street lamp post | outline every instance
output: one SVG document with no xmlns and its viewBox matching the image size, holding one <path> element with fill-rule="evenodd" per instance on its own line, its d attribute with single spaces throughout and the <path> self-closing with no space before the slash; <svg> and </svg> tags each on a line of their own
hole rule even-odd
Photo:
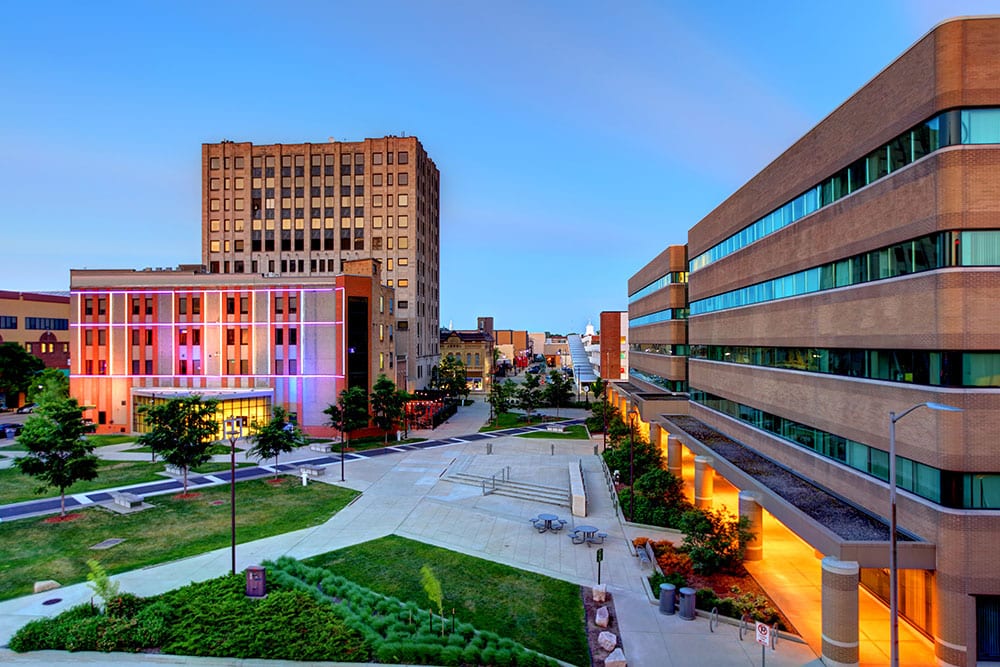
<svg viewBox="0 0 1000 667">
<path fill-rule="evenodd" d="M 243 428 L 242 419 L 238 417 L 232 417 L 224 420 L 225 430 L 225 435 L 229 439 L 231 446 L 231 478 L 230 482 L 231 492 L 231 573 L 236 574 L 236 523 L 235 500 L 235 474 L 236 468 L 235 464 L 236 444 L 237 440 L 243 437 Z"/>
<path fill-rule="evenodd" d="M 629 521 L 634 521 L 634 435 L 635 413 L 629 414 L 630 462 L 630 506 Z"/>
<path fill-rule="evenodd" d="M 961 408 L 933 402 L 925 402 L 913 406 L 898 414 L 890 410 L 889 439 L 890 529 L 890 623 L 891 627 L 890 648 L 890 667 L 899 667 L 898 624 L 898 577 L 897 554 L 897 505 L 896 494 L 897 490 L 896 475 L 895 423 L 917 409 L 923 407 L 938 411 L 961 412 Z"/>
</svg>

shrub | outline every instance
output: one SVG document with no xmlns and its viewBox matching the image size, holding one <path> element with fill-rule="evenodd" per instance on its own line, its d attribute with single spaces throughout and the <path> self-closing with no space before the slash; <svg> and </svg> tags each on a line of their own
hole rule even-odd
<svg viewBox="0 0 1000 667">
<path fill-rule="evenodd" d="M 716 510 L 694 510 L 687 512 L 681 517 L 680 528 L 685 534 L 681 550 L 690 556 L 694 570 L 700 573 L 709 574 L 722 570 L 735 570 L 742 563 L 745 543 L 752 537 L 746 517 L 733 517 L 723 508 Z"/>
<path fill-rule="evenodd" d="M 123 593 L 105 600 L 105 613 L 109 616 L 115 618 L 130 618 L 134 616 L 139 612 L 147 601 L 133 594 Z"/>
<path fill-rule="evenodd" d="M 9 648 L 17 653 L 50 649 L 57 649 L 52 632 L 54 625 L 52 619 L 45 618 L 30 621 L 19 629 L 9 641 Z"/>
</svg>

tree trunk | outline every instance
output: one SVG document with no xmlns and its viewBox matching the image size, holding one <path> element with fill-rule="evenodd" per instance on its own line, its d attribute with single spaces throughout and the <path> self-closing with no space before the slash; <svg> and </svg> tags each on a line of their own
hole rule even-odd
<svg viewBox="0 0 1000 667">
<path fill-rule="evenodd" d="M 278 475 L 278 456 L 276 453 L 275 460 L 274 478 L 277 479 Z"/>
<path fill-rule="evenodd" d="M 66 515 L 65 502 L 65 490 L 61 488 L 60 492 L 61 506 L 61 511 L 60 516 L 63 517 Z"/>
<path fill-rule="evenodd" d="M 183 472 L 183 494 L 187 496 L 188 488 L 188 468 L 189 467 L 185 466 L 182 468 Z"/>
</svg>

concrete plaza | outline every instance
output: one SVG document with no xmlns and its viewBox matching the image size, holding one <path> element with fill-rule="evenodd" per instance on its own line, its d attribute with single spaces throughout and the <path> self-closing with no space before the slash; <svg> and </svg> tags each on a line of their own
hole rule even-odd
<svg viewBox="0 0 1000 667">
<path fill-rule="evenodd" d="M 621 643 L 630 666 L 668 667 L 695 664 L 744 667 L 761 663 L 761 647 L 751 637 L 740 642 L 736 627 L 724 624 L 711 633 L 706 619 L 687 620 L 661 614 L 646 592 L 648 572 L 631 553 L 628 540 L 639 534 L 662 538 L 653 531 L 624 526 L 618 518 L 593 441 L 499 437 L 346 462 L 346 486 L 363 492 L 359 498 L 322 525 L 237 546 L 238 569 L 284 555 L 302 558 L 393 534 L 587 586 L 597 583 L 596 548 L 573 544 L 564 532 L 539 534 L 528 521 L 542 511 L 555 513 L 568 521 L 567 530 L 578 524 L 593 524 L 607 534 L 601 576 L 614 598 Z M 566 486 L 569 464 L 581 465 L 588 495 L 587 517 L 571 517 L 569 509 L 498 495 L 483 495 L 480 488 L 447 481 L 447 473 L 458 468 L 487 475 L 509 467 L 512 480 Z M 179 561 L 117 575 L 124 591 L 151 596 L 190 582 L 217 577 L 230 571 L 230 550 L 225 548 Z M 0 644 L 5 644 L 16 629 L 31 619 L 53 615 L 91 598 L 91 589 L 84 583 L 0 603 Z M 22 663 L 26 661 L 149 664 L 149 656 L 86 654 L 17 655 L 4 650 L 0 660 Z M 441 439 L 475 433 L 486 418 L 489 406 L 478 401 L 426 436 Z M 820 664 L 812 650 L 801 642 L 781 641 L 776 651 L 767 650 L 766 663 L 775 666 Z M 255 664 L 260 661 L 227 661 L 157 656 L 157 664 Z M 323 483 L 335 483 L 340 469 L 330 468 Z M 63 601 L 46 607 L 43 602 L 56 596 Z M 492 455 L 486 455 L 487 443 L 492 444 Z"/>
</svg>

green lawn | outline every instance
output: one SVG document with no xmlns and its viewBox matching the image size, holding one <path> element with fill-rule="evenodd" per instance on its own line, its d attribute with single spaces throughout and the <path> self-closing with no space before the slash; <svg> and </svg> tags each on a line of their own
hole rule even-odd
<svg viewBox="0 0 1000 667">
<path fill-rule="evenodd" d="M 118 461 L 100 460 L 98 477 L 93 480 L 77 482 L 67 490 L 67 495 L 115 487 L 154 481 L 161 481 L 166 478 L 160 474 L 166 469 L 163 461 L 152 462 Z M 22 473 L 16 468 L 0 470 L 0 505 L 58 496 L 58 490 L 50 487 L 40 493 L 36 492 L 40 485 L 38 480 Z M 190 472 L 191 474 L 216 472 L 229 469 L 230 463 L 214 463 L 210 462 Z M 249 464 L 237 464 L 241 467 Z"/>
<path fill-rule="evenodd" d="M 491 630 L 533 649 L 576 665 L 590 665 L 590 660 L 584 628 L 584 615 L 579 586 L 566 582 L 392 535 L 304 560 L 310 566 L 322 567 L 373 590 L 427 607 L 432 606 L 422 586 L 420 569 L 423 564 L 430 565 L 441 584 L 447 617 L 455 609 L 457 618 L 482 630 Z"/>
<path fill-rule="evenodd" d="M 573 425 L 566 427 L 565 433 L 543 431 L 519 434 L 517 437 L 527 438 L 548 439 L 589 439 L 588 433 L 583 425 Z"/>
<path fill-rule="evenodd" d="M 178 559 L 227 546 L 230 542 L 229 485 L 200 490 L 194 499 L 178 500 L 168 496 L 153 496 L 147 500 L 156 507 L 127 515 L 120 515 L 98 508 L 85 510 L 81 519 L 60 523 L 46 523 L 40 518 L 0 523 L 0 599 L 7 599 L 31 593 L 35 580 L 55 579 L 64 585 L 85 581 L 87 570 L 85 560 L 95 557 L 110 574 Z M 319 524 L 327 520 L 355 497 L 358 492 L 316 482 L 305 487 L 291 481 L 275 486 L 258 480 L 237 483 L 237 539 L 242 543 Z M 126 541 L 108 550 L 92 551 L 88 547 L 110 538 L 122 538 Z"/>
<path fill-rule="evenodd" d="M 231 446 L 228 444 L 216 443 L 208 447 L 207 451 L 209 455 L 227 455 L 231 453 Z M 152 449 L 148 446 L 137 446 L 126 449 L 130 453 L 152 453 Z M 237 447 L 237 451 L 242 451 L 242 448 Z"/>
<path fill-rule="evenodd" d="M 135 441 L 138 436 L 129 434 L 103 434 L 101 435 L 91 435 L 87 438 L 90 443 L 96 447 L 99 447 Z"/>
<path fill-rule="evenodd" d="M 542 419 L 536 414 L 530 422 L 525 419 L 525 415 L 519 413 L 508 412 L 496 416 L 493 425 L 487 424 L 480 429 L 480 432 L 485 432 L 515 427 L 542 423 Z"/>
</svg>

